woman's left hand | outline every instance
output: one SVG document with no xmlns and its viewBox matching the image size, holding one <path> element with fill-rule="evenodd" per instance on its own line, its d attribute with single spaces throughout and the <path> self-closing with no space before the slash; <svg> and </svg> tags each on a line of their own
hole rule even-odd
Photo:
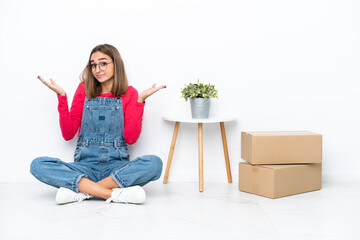
<svg viewBox="0 0 360 240">
<path fill-rule="evenodd" d="M 157 85 L 155 84 L 153 84 L 152 87 L 147 89 L 140 93 L 139 97 L 138 98 L 138 102 L 142 103 L 150 96 L 156 92 L 161 89 L 166 88 L 166 85 L 162 85 L 158 87 L 154 87 Z"/>
</svg>

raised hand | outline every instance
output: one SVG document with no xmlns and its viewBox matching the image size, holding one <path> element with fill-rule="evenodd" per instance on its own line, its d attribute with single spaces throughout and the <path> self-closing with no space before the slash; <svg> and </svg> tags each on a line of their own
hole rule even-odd
<svg viewBox="0 0 360 240">
<path fill-rule="evenodd" d="M 65 91 L 58 85 L 56 84 L 52 78 L 50 78 L 50 82 L 46 82 L 41 76 L 38 76 L 38 78 L 42 83 L 48 87 L 53 91 L 59 95 L 64 96 L 66 95 Z"/>
<path fill-rule="evenodd" d="M 143 102 L 150 96 L 161 89 L 166 88 L 166 85 L 162 85 L 158 87 L 154 87 L 157 85 L 155 84 L 153 84 L 152 87 L 147 89 L 140 93 L 139 97 L 138 98 L 138 102 L 142 103 Z"/>
</svg>

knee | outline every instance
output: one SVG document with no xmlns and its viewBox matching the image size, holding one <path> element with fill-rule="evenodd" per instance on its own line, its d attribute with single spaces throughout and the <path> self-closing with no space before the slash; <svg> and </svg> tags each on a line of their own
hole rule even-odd
<svg viewBox="0 0 360 240">
<path fill-rule="evenodd" d="M 32 175 L 36 176 L 40 169 L 43 161 L 43 157 L 40 157 L 36 158 L 31 162 L 30 167 L 30 171 Z"/>
<path fill-rule="evenodd" d="M 30 165 L 30 170 L 31 174 L 35 176 L 35 177 L 39 175 L 43 170 L 46 164 L 49 160 L 49 157 L 38 157 L 33 160 Z"/>
<path fill-rule="evenodd" d="M 161 159 L 157 156 L 153 155 L 146 155 L 142 157 L 147 161 L 149 165 L 149 168 L 156 176 L 157 174 L 159 178 L 162 172 L 163 164 L 163 163 Z"/>
</svg>

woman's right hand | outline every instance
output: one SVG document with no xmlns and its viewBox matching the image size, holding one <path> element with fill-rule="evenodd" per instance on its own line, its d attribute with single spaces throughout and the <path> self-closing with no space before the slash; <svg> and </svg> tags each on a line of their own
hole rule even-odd
<svg viewBox="0 0 360 240">
<path fill-rule="evenodd" d="M 56 84 L 52 78 L 50 78 L 50 82 L 46 82 L 41 76 L 38 76 L 38 77 L 43 84 L 50 88 L 53 91 L 57 94 L 61 96 L 65 96 L 66 94 L 64 90 L 58 85 Z"/>
</svg>

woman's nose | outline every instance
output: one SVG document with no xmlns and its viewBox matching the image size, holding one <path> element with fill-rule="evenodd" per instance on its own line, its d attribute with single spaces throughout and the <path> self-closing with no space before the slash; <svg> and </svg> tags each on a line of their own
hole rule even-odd
<svg viewBox="0 0 360 240">
<path fill-rule="evenodd" d="M 95 72 L 99 72 L 103 70 L 100 69 L 100 65 L 98 63 L 95 68 Z"/>
</svg>

